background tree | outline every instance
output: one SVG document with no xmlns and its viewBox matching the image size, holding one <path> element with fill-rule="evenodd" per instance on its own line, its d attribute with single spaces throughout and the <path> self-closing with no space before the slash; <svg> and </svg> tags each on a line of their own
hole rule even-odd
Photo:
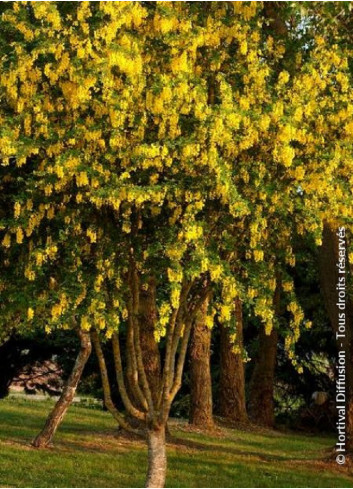
<svg viewBox="0 0 353 489">
<path fill-rule="evenodd" d="M 189 420 L 191 424 L 208 429 L 213 427 L 213 404 L 212 395 L 211 362 L 211 329 L 212 325 L 207 325 L 207 315 L 209 303 L 208 298 L 202 306 L 196 318 L 191 331 L 190 350 L 190 388 L 191 392 L 190 405 L 190 413 Z"/>
<path fill-rule="evenodd" d="M 234 343 L 228 329 L 224 326 L 220 324 L 220 368 L 219 391 L 219 411 L 222 416 L 230 421 L 243 423 L 248 421 L 246 406 L 245 389 L 245 377 L 243 331 L 243 307 L 240 300 L 236 298 L 234 317 L 236 324 L 237 337 Z"/>
</svg>

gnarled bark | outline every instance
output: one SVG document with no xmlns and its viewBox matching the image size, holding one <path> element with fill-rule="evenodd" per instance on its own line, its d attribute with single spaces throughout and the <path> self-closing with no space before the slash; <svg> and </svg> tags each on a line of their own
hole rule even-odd
<svg viewBox="0 0 353 489">
<path fill-rule="evenodd" d="M 60 397 L 47 419 L 44 427 L 37 437 L 33 440 L 32 445 L 38 448 L 43 448 L 47 446 L 51 443 L 57 429 L 65 415 L 74 398 L 79 381 L 82 375 L 83 371 L 91 352 L 91 343 L 89 333 L 78 329 L 78 333 L 80 340 L 80 349 L 74 365 L 73 369 Z"/>
<path fill-rule="evenodd" d="M 154 429 L 149 429 L 147 433 L 148 449 L 148 470 L 146 484 L 146 488 L 163 488 L 165 484 L 167 461 L 166 456 L 165 433 L 165 427 L 159 427 Z"/>
<path fill-rule="evenodd" d="M 219 407 L 220 415 L 230 421 L 245 423 L 248 419 L 246 408 L 245 389 L 244 365 L 242 353 L 243 349 L 243 326 L 242 305 L 240 300 L 236 298 L 235 307 L 235 312 L 237 336 L 235 345 L 231 343 L 228 329 L 222 325 L 220 327 L 220 375 L 219 398 Z M 234 345 L 240 352 L 234 353 Z"/>
<path fill-rule="evenodd" d="M 190 371 L 191 389 L 190 412 L 189 423 L 204 428 L 213 428 L 212 397 L 212 384 L 210 363 L 211 347 L 211 331 L 205 323 L 208 305 L 208 300 L 205 300 L 192 327 L 190 345 Z"/>
</svg>

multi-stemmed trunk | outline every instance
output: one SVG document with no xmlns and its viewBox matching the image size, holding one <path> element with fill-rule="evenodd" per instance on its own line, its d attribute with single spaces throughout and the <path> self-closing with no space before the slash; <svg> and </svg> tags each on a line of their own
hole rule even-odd
<svg viewBox="0 0 353 489">
<path fill-rule="evenodd" d="M 166 474 L 166 451 L 165 436 L 171 405 L 181 386 L 183 371 L 192 325 L 200 309 L 209 295 L 209 286 L 203 282 L 194 283 L 186 280 L 182 283 L 179 306 L 172 309 L 164 339 L 163 369 L 161 369 L 161 361 L 159 349 L 154 336 L 157 324 L 155 282 L 153 277 L 142 285 L 140 276 L 131 248 L 131 260 L 126 279 L 127 288 L 125 302 L 128 313 L 125 335 L 124 350 L 125 358 L 122 357 L 120 332 L 113 333 L 112 341 L 116 378 L 120 394 L 126 413 L 120 413 L 114 404 L 111 411 L 120 424 L 130 431 L 138 431 L 131 426 L 131 420 L 137 421 L 139 426 L 144 426 L 148 447 L 148 470 L 145 487 L 164 487 Z M 110 401 L 110 390 L 108 377 L 98 331 L 92 331 L 92 338 L 99 360 L 106 400 Z"/>
<path fill-rule="evenodd" d="M 32 445 L 38 448 L 43 448 L 49 445 L 52 441 L 56 431 L 63 419 L 74 398 L 78 384 L 82 375 L 83 371 L 91 352 L 91 343 L 89 333 L 78 329 L 78 333 L 80 340 L 80 349 L 70 376 L 66 383 L 61 395 L 47 419 L 44 427 L 37 437 L 33 440 Z"/>
<path fill-rule="evenodd" d="M 208 304 L 207 299 L 202 306 L 196 318 L 192 328 L 189 353 L 190 355 L 190 379 L 191 385 L 190 416 L 189 420 L 192 425 L 203 428 L 208 429 L 213 427 L 212 396 L 212 385 L 210 361 L 211 349 L 211 330 L 206 324 L 206 319 Z"/>
<path fill-rule="evenodd" d="M 124 378 L 121 356 L 119 338 L 115 332 L 112 336 L 112 345 L 116 377 L 121 397 L 125 406 L 128 406 L 126 419 L 117 409 L 112 399 L 109 377 L 104 355 L 100 340 L 97 332 L 94 328 L 91 333 L 92 340 L 98 361 L 101 377 L 105 406 L 113 417 L 118 423 L 120 427 L 130 432 L 141 433 L 145 430 L 145 416 L 140 409 L 146 407 L 140 401 L 139 396 L 134 394 L 134 389 L 130 387 L 132 384 L 131 377 Z M 149 384 L 152 396 L 154 402 L 157 402 L 159 385 L 161 378 L 161 372 L 160 357 L 157 343 L 154 335 L 155 329 L 155 323 L 157 319 L 156 309 L 155 288 L 155 281 L 151 279 L 147 288 L 141 290 L 139 296 L 139 319 L 141 323 L 140 332 L 141 344 L 143 345 L 142 354 L 144 370 Z"/>
<path fill-rule="evenodd" d="M 319 253 L 320 283 L 325 305 L 333 331 L 337 345 L 337 350 L 344 350 L 345 354 L 346 396 L 346 447 L 349 452 L 353 453 L 353 304 L 349 297 L 346 297 L 345 310 L 345 334 L 341 336 L 336 336 L 339 332 L 339 314 L 341 311 L 337 308 L 338 296 L 337 286 L 338 282 L 339 242 L 338 228 L 329 222 L 324 222 L 322 245 Z M 347 267 L 345 271 L 345 276 L 353 271 Z M 346 243 L 342 249 L 347 248 Z"/>
<path fill-rule="evenodd" d="M 122 397 L 127 410 L 134 418 L 143 416 L 145 418 L 148 444 L 148 470 L 146 482 L 146 487 L 164 487 L 166 474 L 166 455 L 165 436 L 171 405 L 181 386 L 183 370 L 192 327 L 199 312 L 209 295 L 209 289 L 206 283 L 194 284 L 186 280 L 182 283 L 179 306 L 173 309 L 166 329 L 163 368 L 157 382 L 148 370 L 151 365 L 155 365 L 155 371 L 158 375 L 160 360 L 159 351 L 150 341 L 148 348 L 150 358 L 146 362 L 146 353 L 145 336 L 148 331 L 146 327 L 146 318 L 151 320 L 150 331 L 155 330 L 155 316 L 156 301 L 153 280 L 149 280 L 147 290 L 151 293 L 141 294 L 140 278 L 132 256 L 128 278 L 129 292 L 127 306 L 129 315 L 127 329 L 127 365 L 130 371 L 129 377 L 122 376 L 121 360 L 118 335 L 115 338 L 116 362 L 118 374 L 119 391 L 123 393 Z M 125 379 L 132 382 L 130 386 L 141 407 L 137 412 L 127 393 L 124 383 Z"/>
<path fill-rule="evenodd" d="M 245 381 L 243 355 L 243 326 L 242 305 L 240 299 L 236 299 L 235 304 L 236 333 L 236 339 L 234 343 L 231 341 L 228 328 L 221 325 L 220 328 L 220 374 L 219 397 L 219 409 L 220 415 L 229 421 L 242 423 L 247 422 L 248 418 L 246 409 L 245 386 Z"/>
</svg>

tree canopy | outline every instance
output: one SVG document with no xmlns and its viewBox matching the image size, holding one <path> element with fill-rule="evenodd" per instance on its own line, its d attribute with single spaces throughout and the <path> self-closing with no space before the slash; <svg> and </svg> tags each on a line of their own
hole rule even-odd
<svg viewBox="0 0 353 489">
<path fill-rule="evenodd" d="M 179 389 L 192 318 L 212 294 L 206 322 L 211 326 L 215 316 L 223 323 L 232 322 L 236 297 L 247 303 L 269 334 L 276 323 L 273 301 L 276 287 L 281 286 L 291 320 L 285 343 L 295 363 L 294 345 L 302 326 L 310 327 L 295 296 L 289 269 L 295 265 L 293 246 L 296 235 L 309 235 L 320 245 L 324 221 L 343 222 L 351 229 L 353 210 L 352 116 L 353 112 L 349 49 L 343 42 L 335 44 L 308 26 L 316 12 L 309 9 L 281 40 L 270 32 L 261 2 L 16 2 L 7 2 L 2 14 L 0 70 L 0 181 L 2 209 L 0 215 L 1 317 L 2 331 L 10 320 L 23 327 L 97 329 L 109 337 L 122 331 L 126 334 L 130 367 L 136 374 L 133 388 L 140 405 L 132 408 L 137 417 L 146 416 L 153 427 L 166 422 L 172 400 Z M 154 325 L 154 337 L 165 344 L 164 364 L 158 401 L 153 399 L 143 363 L 139 308 L 141 291 L 150 289 L 154 283 L 158 319 Z"/>
</svg>

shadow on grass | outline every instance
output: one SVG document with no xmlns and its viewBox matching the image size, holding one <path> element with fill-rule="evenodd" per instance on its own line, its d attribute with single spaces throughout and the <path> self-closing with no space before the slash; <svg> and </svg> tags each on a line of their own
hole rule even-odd
<svg viewBox="0 0 353 489">
<path fill-rule="evenodd" d="M 52 403 L 16 403 L 0 401 L 0 436 L 2 440 L 0 454 L 0 483 L 12 487 L 142 487 L 146 466 L 146 444 L 140 440 L 133 440 L 116 431 L 114 420 L 105 412 L 72 406 L 55 439 L 55 447 L 47 450 L 29 449 L 29 443 L 42 427 L 46 417 L 52 407 Z M 168 467 L 167 486 L 172 487 L 353 487 L 353 480 L 346 471 L 340 472 L 334 467 L 317 460 L 329 439 L 319 439 L 280 433 L 277 439 L 275 431 L 267 434 L 253 432 L 226 430 L 217 435 L 184 431 L 181 425 L 176 425 L 168 442 Z"/>
<path fill-rule="evenodd" d="M 206 452 L 213 452 L 243 456 L 249 456 L 257 458 L 264 461 L 284 461 L 288 460 L 295 461 L 302 461 L 308 457 L 303 457 L 293 458 L 292 454 L 285 454 L 281 455 L 271 454 L 266 454 L 262 451 L 249 451 L 248 446 L 263 447 L 264 444 L 259 442 L 252 442 L 248 441 L 244 442 L 238 441 L 238 445 L 244 445 L 244 448 L 236 448 L 215 443 L 209 444 L 206 443 L 188 439 L 184 439 L 174 435 L 170 437 L 168 441 L 171 445 L 177 447 L 175 448 L 182 447 L 188 449 L 194 449 Z M 321 456 L 316 451 L 316 457 L 313 457 L 314 460 Z"/>
</svg>

